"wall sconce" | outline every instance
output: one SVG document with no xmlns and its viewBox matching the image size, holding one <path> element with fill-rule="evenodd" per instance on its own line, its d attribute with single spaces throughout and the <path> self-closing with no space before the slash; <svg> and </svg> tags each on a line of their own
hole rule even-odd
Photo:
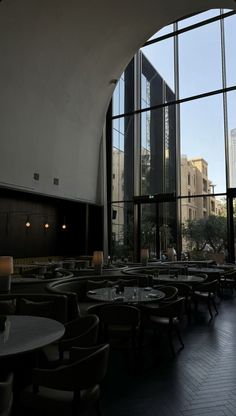
<svg viewBox="0 0 236 416">
<path fill-rule="evenodd" d="M 144 248 L 142 249 L 141 250 L 141 264 L 145 266 L 149 265 L 148 264 L 149 254 L 149 250 L 145 248 Z"/>
<path fill-rule="evenodd" d="M 65 216 L 64 218 L 64 221 L 62 225 L 62 229 L 65 230 L 67 227 L 65 220 Z"/>
<path fill-rule="evenodd" d="M 9 256 L 0 256 L 0 292 L 10 292 L 11 284 L 11 275 L 13 272 L 13 257 Z"/>
<path fill-rule="evenodd" d="M 103 260 L 103 251 L 94 251 L 93 254 L 92 264 L 94 268 L 95 272 L 95 274 L 99 274 L 100 275 L 102 274 Z"/>
<path fill-rule="evenodd" d="M 26 223 L 25 224 L 26 228 L 30 228 L 31 226 L 30 219 L 29 221 L 29 216 L 27 216 Z"/>
<path fill-rule="evenodd" d="M 49 223 L 46 221 L 44 224 L 44 228 L 47 229 L 50 227 Z"/>
</svg>

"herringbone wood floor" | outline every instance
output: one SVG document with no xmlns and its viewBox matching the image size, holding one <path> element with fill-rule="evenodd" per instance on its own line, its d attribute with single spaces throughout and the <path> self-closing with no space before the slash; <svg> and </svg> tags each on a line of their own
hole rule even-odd
<svg viewBox="0 0 236 416">
<path fill-rule="evenodd" d="M 185 324 L 183 328 L 184 349 L 178 351 L 175 358 L 172 357 L 164 338 L 160 339 L 146 338 L 146 343 L 140 356 L 136 357 L 130 353 L 112 350 L 108 373 L 102 389 L 102 407 L 104 416 L 221 416 L 236 416 L 236 297 L 226 297 L 217 301 L 219 314 L 210 322 L 207 309 L 201 304 L 197 317 L 193 318 L 191 324 Z M 175 344 L 178 350 L 178 339 Z"/>
</svg>

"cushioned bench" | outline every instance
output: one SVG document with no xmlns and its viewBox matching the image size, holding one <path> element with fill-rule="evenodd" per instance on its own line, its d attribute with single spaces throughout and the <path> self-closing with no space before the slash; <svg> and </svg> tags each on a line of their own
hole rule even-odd
<svg viewBox="0 0 236 416">
<path fill-rule="evenodd" d="M 50 293 L 59 294 L 65 294 L 68 298 L 68 320 L 71 320 L 77 317 L 86 314 L 88 307 L 97 303 L 88 299 L 86 295 L 87 291 L 91 289 L 91 281 L 98 283 L 102 281 L 102 283 L 105 286 L 117 283 L 123 281 L 123 283 L 130 281 L 134 284 L 142 286 L 147 286 L 147 281 L 148 281 L 146 277 L 134 276 L 130 277 L 126 276 L 123 279 L 120 275 L 114 276 L 116 275 L 109 276 L 90 276 L 78 277 L 64 280 L 64 281 L 57 280 L 56 282 L 52 282 L 47 285 L 46 288 Z"/>
<path fill-rule="evenodd" d="M 59 321 L 63 323 L 67 323 L 68 298 L 64 295 L 59 295 L 46 293 L 44 294 L 20 293 L 13 293 L 11 294 L 0 294 L 0 315 L 11 315 L 16 314 L 37 316 L 41 316 L 54 319 Z"/>
</svg>

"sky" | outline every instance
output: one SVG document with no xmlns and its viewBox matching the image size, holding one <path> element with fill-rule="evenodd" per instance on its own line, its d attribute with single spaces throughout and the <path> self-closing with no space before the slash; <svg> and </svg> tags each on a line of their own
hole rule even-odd
<svg viewBox="0 0 236 416">
<path fill-rule="evenodd" d="M 203 157 L 208 163 L 208 177 L 215 186 L 215 193 L 225 192 L 226 188 L 225 181 L 225 158 L 224 129 L 223 99 L 222 94 L 196 100 L 181 104 L 180 109 L 181 137 L 181 154 L 185 154 L 188 158 Z M 180 98 L 203 93 L 222 88 L 221 52 L 220 22 L 216 22 L 179 35 L 179 76 Z M 142 51 L 171 88 L 174 90 L 173 53 L 173 38 L 145 47 Z M 236 85 L 236 55 L 234 41 L 236 37 L 236 16 L 232 16 L 225 19 L 226 70 L 227 87 Z M 236 92 L 230 92 L 227 97 L 228 109 L 228 131 L 230 137 L 230 130 L 236 127 Z M 181 22 L 179 28 L 219 14 L 219 10 L 213 10 Z M 162 35 L 170 31 L 170 26 L 161 30 L 157 35 Z"/>
</svg>

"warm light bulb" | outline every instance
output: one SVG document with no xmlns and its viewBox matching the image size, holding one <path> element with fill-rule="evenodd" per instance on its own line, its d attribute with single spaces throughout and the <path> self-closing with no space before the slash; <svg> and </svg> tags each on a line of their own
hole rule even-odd
<svg viewBox="0 0 236 416">
<path fill-rule="evenodd" d="M 46 222 L 44 225 L 45 229 L 48 229 L 49 228 L 49 224 Z"/>
<path fill-rule="evenodd" d="M 31 225 L 31 224 L 28 220 L 25 225 L 28 229 Z"/>
<path fill-rule="evenodd" d="M 62 229 L 66 229 L 67 228 L 66 224 L 63 224 L 62 227 Z"/>
</svg>

